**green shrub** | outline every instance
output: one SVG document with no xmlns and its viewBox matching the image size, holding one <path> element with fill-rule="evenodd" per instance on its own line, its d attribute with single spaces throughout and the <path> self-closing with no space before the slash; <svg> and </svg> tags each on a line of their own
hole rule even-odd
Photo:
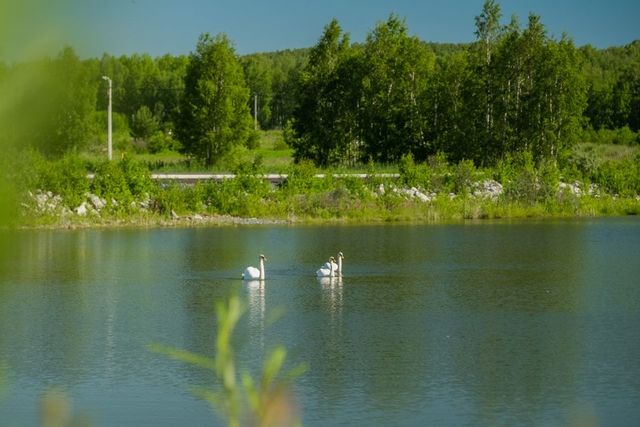
<svg viewBox="0 0 640 427">
<path fill-rule="evenodd" d="M 454 170 L 453 179 L 454 192 L 458 194 L 465 195 L 469 194 L 475 181 L 476 169 L 472 160 L 462 160 L 456 166 Z"/>
<path fill-rule="evenodd" d="M 426 189 L 433 189 L 435 183 L 436 186 L 440 186 L 441 181 L 439 176 L 437 176 L 433 168 L 429 164 L 425 163 L 415 164 L 412 154 L 407 154 L 402 157 L 398 165 L 400 177 L 400 183 L 408 187 L 416 187 Z"/>
<path fill-rule="evenodd" d="M 169 185 L 158 188 L 154 194 L 153 205 L 154 210 L 163 215 L 167 216 L 171 215 L 172 211 L 177 212 L 182 212 L 186 211 L 185 195 L 186 195 L 185 189 L 178 184 L 169 184 Z"/>
<path fill-rule="evenodd" d="M 83 202 L 90 187 L 90 182 L 87 176 L 87 170 L 82 160 L 75 156 L 70 155 L 56 161 L 49 161 L 37 156 L 32 157 L 36 178 L 33 190 L 38 189 L 45 191 L 50 191 L 54 194 L 60 195 L 67 207 L 72 208 L 76 207 Z"/>
<path fill-rule="evenodd" d="M 92 184 L 92 191 L 99 196 L 107 200 L 108 205 L 113 209 L 119 210 L 124 206 L 129 206 L 133 200 L 133 196 L 130 190 L 125 173 L 119 162 L 105 161 L 98 165 Z"/>
<path fill-rule="evenodd" d="M 260 136 L 259 132 L 253 130 L 248 133 L 247 139 L 244 142 L 245 147 L 250 150 L 255 149 L 260 147 Z"/>
<path fill-rule="evenodd" d="M 284 144 L 288 147 L 295 147 L 296 145 L 297 139 L 293 125 L 293 120 L 289 119 L 285 123 L 282 134 Z"/>
<path fill-rule="evenodd" d="M 454 188 L 453 181 L 453 175 L 450 171 L 449 165 L 447 161 L 446 154 L 442 152 L 438 152 L 437 154 L 428 158 L 428 164 L 431 169 L 430 187 L 431 191 L 442 193 L 448 193 L 452 192 Z"/>
<path fill-rule="evenodd" d="M 154 190 L 155 186 L 151 178 L 150 172 L 146 166 L 139 162 L 126 156 L 117 164 L 122 170 L 125 176 L 126 182 L 131 194 L 136 197 L 151 193 Z"/>
<path fill-rule="evenodd" d="M 160 121 L 151 111 L 146 105 L 142 105 L 134 114 L 131 119 L 130 127 L 132 136 L 137 139 L 141 139 L 145 140 L 155 133 L 156 133 L 160 126 Z"/>
<path fill-rule="evenodd" d="M 640 143 L 640 134 L 632 130 L 627 126 L 615 129 L 601 129 L 597 130 L 591 129 L 587 129 L 583 131 L 582 138 L 583 142 L 590 142 L 596 144 L 634 145 Z"/>
<path fill-rule="evenodd" d="M 272 147 L 273 151 L 278 151 L 285 150 L 289 148 L 285 139 L 283 133 L 279 133 L 274 137 L 274 141 Z"/>
<path fill-rule="evenodd" d="M 537 173 L 538 190 L 537 199 L 540 200 L 554 200 L 557 194 L 560 181 L 560 172 L 555 161 L 549 159 L 541 162 L 538 168 Z"/>
<path fill-rule="evenodd" d="M 282 185 L 282 189 L 288 193 L 303 193 L 318 188 L 318 180 L 314 177 L 318 172 L 312 162 L 307 160 L 303 160 L 296 164 L 290 167 L 288 171 L 288 177 Z"/>
<path fill-rule="evenodd" d="M 505 197 L 509 200 L 514 201 L 520 201 L 530 205 L 534 204 L 537 201 L 540 187 L 538 180 L 538 175 L 534 163 L 532 154 L 527 151 L 512 161 L 512 165 L 506 169 L 512 176 L 503 183 Z"/>
<path fill-rule="evenodd" d="M 177 151 L 181 148 L 179 142 L 172 138 L 172 136 L 165 133 L 160 130 L 147 139 L 147 147 L 150 153 L 157 153 L 171 151 Z"/>
<path fill-rule="evenodd" d="M 614 161 L 610 160 L 602 163 L 597 170 L 594 181 L 603 187 L 609 192 L 623 196 L 633 196 L 640 193 L 640 158 L 628 158 L 618 161 Z"/>
</svg>

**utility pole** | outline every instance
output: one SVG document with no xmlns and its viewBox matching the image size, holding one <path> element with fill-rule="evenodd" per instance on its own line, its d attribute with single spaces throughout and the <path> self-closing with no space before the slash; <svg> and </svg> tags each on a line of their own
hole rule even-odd
<svg viewBox="0 0 640 427">
<path fill-rule="evenodd" d="M 254 130 L 256 130 L 258 129 L 257 120 L 257 94 L 254 93 Z"/>
<path fill-rule="evenodd" d="M 108 82 L 108 160 L 112 160 L 112 80 L 106 76 L 101 77 Z"/>
</svg>

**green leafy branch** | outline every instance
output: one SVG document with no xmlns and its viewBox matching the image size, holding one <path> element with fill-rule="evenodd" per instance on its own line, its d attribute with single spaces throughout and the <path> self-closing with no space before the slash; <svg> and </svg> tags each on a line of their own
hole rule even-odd
<svg viewBox="0 0 640 427">
<path fill-rule="evenodd" d="M 243 372 L 241 386 L 238 377 L 231 339 L 235 328 L 245 309 L 238 296 L 234 295 L 227 300 L 217 302 L 216 311 L 218 322 L 218 332 L 216 342 L 216 353 L 214 358 L 204 356 L 161 344 L 151 344 L 150 349 L 155 352 L 179 361 L 208 370 L 214 373 L 222 388 L 218 390 L 213 390 L 203 387 L 192 387 L 193 393 L 211 404 L 213 408 L 224 416 L 228 421 L 229 426 L 235 427 L 240 426 L 242 420 L 248 418 L 252 425 L 263 427 L 270 426 L 301 425 L 290 392 L 291 383 L 306 371 L 306 365 L 301 364 L 283 374 L 283 367 L 286 360 L 287 350 L 281 345 L 276 346 L 269 354 L 263 366 L 259 380 L 255 381 L 248 372 Z"/>
</svg>

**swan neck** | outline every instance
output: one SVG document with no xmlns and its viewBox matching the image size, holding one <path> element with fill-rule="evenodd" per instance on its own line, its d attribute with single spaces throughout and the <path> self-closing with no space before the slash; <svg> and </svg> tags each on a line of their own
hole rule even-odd
<svg viewBox="0 0 640 427">
<path fill-rule="evenodd" d="M 342 272 L 342 265 L 343 259 L 342 257 L 338 257 L 338 271 L 337 269 L 338 274 L 341 274 Z"/>
<path fill-rule="evenodd" d="M 264 280 L 265 276 L 264 265 L 264 259 L 260 258 L 259 262 L 260 278 L 262 280 Z"/>
</svg>

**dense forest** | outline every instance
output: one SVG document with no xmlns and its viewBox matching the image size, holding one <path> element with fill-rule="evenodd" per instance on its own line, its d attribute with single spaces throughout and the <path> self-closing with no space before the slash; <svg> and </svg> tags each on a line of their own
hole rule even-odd
<svg viewBox="0 0 640 427">
<path fill-rule="evenodd" d="M 116 57 L 105 53 L 101 58 L 80 59 L 72 47 L 65 47 L 57 56 L 36 62 L 12 64 L 0 63 L 0 89 L 12 107 L 3 112 L 2 139 L 52 155 L 103 149 L 107 105 L 107 82 L 102 76 L 112 78 L 115 142 L 120 149 L 156 152 L 166 150 L 181 151 L 210 165 L 237 144 L 255 145 L 254 118 L 258 129 L 282 129 L 296 161 L 308 159 L 320 166 L 341 164 L 394 163 L 409 154 L 418 162 L 442 152 L 453 164 L 465 159 L 486 167 L 510 156 L 528 152 L 536 162 L 546 159 L 560 160 L 576 141 L 637 144 L 640 125 L 640 39 L 622 47 L 597 49 L 589 45 L 577 48 L 566 34 L 559 39 L 549 36 L 539 16 L 531 14 L 524 26 L 515 17 L 505 24 L 498 3 L 488 0 L 475 21 L 476 42 L 465 44 L 434 44 L 412 37 L 403 19 L 393 15 L 373 28 L 363 43 L 352 43 L 337 21 L 329 22 L 312 48 L 238 56 L 227 36 L 202 35 L 191 55 L 154 57 L 144 54 Z"/>
</svg>

